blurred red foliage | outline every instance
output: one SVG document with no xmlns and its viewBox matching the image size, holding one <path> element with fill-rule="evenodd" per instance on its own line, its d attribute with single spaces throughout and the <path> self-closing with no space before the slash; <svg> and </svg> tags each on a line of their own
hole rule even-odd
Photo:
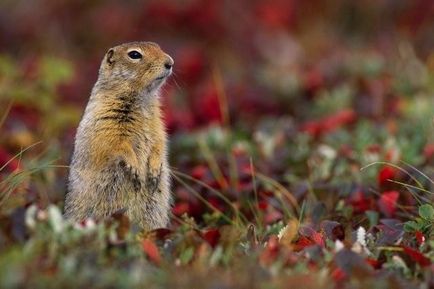
<svg viewBox="0 0 434 289">
<path fill-rule="evenodd" d="M 161 255 L 160 255 L 158 247 L 156 245 L 152 240 L 148 239 L 144 239 L 142 242 L 142 248 L 146 255 L 149 257 L 150 261 L 151 261 L 157 265 L 159 265 L 161 262 Z"/>
<path fill-rule="evenodd" d="M 407 254 L 411 259 L 411 260 L 419 264 L 420 266 L 425 267 L 430 266 L 431 264 L 431 260 L 418 251 L 406 246 L 402 246 L 403 249 L 406 255 Z"/>
<path fill-rule="evenodd" d="M 386 191 L 388 192 L 383 192 L 379 200 L 378 201 L 378 205 L 381 212 L 387 217 L 392 217 L 394 216 L 397 209 L 397 203 L 399 196 L 400 195 L 398 191 Z"/>
<path fill-rule="evenodd" d="M 338 128 L 344 125 L 352 123 L 356 120 L 356 114 L 351 110 L 344 110 L 335 114 L 316 121 L 310 121 L 301 126 L 301 130 L 310 134 L 317 137 L 323 134 L 329 133 Z"/>
<path fill-rule="evenodd" d="M 385 166 L 379 171 L 378 178 L 378 185 L 381 187 L 385 186 L 389 184 L 390 184 L 390 180 L 392 180 L 396 179 L 396 178 L 398 171 L 396 168 L 389 166 Z"/>
</svg>

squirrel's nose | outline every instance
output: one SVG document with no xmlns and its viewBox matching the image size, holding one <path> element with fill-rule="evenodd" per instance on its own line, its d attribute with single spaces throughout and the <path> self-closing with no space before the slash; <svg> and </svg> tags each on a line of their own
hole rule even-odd
<svg viewBox="0 0 434 289">
<path fill-rule="evenodd" d="M 165 68 L 169 70 L 170 69 L 173 67 L 174 63 L 173 59 L 169 56 L 168 57 L 168 58 L 165 63 L 164 66 Z"/>
</svg>

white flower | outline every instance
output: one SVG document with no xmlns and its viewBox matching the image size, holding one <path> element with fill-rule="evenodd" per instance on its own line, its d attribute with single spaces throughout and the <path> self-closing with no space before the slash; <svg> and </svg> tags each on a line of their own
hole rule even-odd
<svg viewBox="0 0 434 289">
<path fill-rule="evenodd" d="M 279 242 L 281 240 L 284 234 L 286 229 L 287 229 L 288 225 L 287 225 L 283 227 L 282 228 L 279 232 L 278 235 Z"/>
<path fill-rule="evenodd" d="M 27 208 L 25 215 L 25 223 L 29 229 L 30 228 L 33 229 L 36 225 L 36 219 L 35 221 L 37 210 L 38 210 L 36 205 L 33 204 Z"/>
<path fill-rule="evenodd" d="M 352 247 L 352 251 L 357 253 L 360 254 L 363 252 L 368 255 L 370 255 L 372 254 L 367 247 L 367 243 L 366 240 L 367 236 L 366 231 L 363 227 L 360 226 L 357 230 L 356 235 L 356 241 L 353 245 Z"/>
<path fill-rule="evenodd" d="M 366 231 L 361 225 L 357 230 L 357 238 L 356 242 L 361 243 L 359 244 L 363 246 L 364 247 L 368 246 L 367 245 L 366 240 Z"/>
<path fill-rule="evenodd" d="M 318 152 L 319 152 L 321 156 L 326 157 L 324 158 L 332 160 L 336 158 L 337 154 L 336 150 L 334 149 L 330 146 L 323 144 L 322 144 L 318 146 Z"/>
<path fill-rule="evenodd" d="M 344 245 L 338 238 L 335 242 L 335 251 L 336 253 L 343 249 L 344 247 Z"/>
<path fill-rule="evenodd" d="M 57 206 L 53 205 L 51 205 L 48 207 L 48 211 L 49 221 L 52 227 L 54 232 L 58 233 L 62 232 L 62 231 L 64 227 L 64 222 L 62 214 Z"/>
</svg>

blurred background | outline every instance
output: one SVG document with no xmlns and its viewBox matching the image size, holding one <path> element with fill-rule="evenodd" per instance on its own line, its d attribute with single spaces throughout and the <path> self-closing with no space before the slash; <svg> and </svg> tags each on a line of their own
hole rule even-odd
<svg viewBox="0 0 434 289">
<path fill-rule="evenodd" d="M 231 199 L 237 199 L 242 191 L 252 192 L 251 181 L 242 182 L 249 169 L 253 158 L 259 169 L 291 187 L 300 198 L 306 190 L 298 181 L 305 177 L 314 182 L 330 178 L 328 157 L 345 156 L 341 169 L 331 175 L 346 178 L 354 193 L 362 182 L 353 172 L 371 161 L 386 159 L 392 161 L 403 158 L 415 164 L 426 164 L 434 153 L 428 133 L 433 115 L 434 37 L 434 2 L 426 0 L 364 0 L 356 1 L 334 0 L 303 1 L 293 0 L 186 1 L 164 0 L 135 1 L 35 0 L 28 1 L 0 0 L 0 164 L 3 190 L 16 195 L 23 204 L 37 201 L 43 204 L 63 201 L 67 169 L 72 151 L 74 134 L 94 83 L 100 62 L 108 48 L 124 42 L 139 40 L 156 42 L 175 59 L 174 75 L 164 89 L 163 95 L 165 118 L 171 138 L 171 164 L 183 172 L 228 192 Z M 206 210 L 196 199 L 175 184 L 177 203 L 175 213 L 179 215 L 185 212 L 199 216 Z M 11 179 L 10 173 L 19 170 L 27 172 Z M 269 223 L 279 218 L 278 211 L 269 216 Z M 197 135 L 205 136 L 206 142 L 197 144 Z M 215 161 L 220 165 L 221 171 L 211 164 Z M 376 173 L 366 174 L 373 179 Z M 219 144 L 224 147 L 219 154 Z"/>
</svg>

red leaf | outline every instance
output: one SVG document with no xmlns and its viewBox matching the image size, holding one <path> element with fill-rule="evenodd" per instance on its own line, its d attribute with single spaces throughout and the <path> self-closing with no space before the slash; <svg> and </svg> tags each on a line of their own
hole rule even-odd
<svg viewBox="0 0 434 289">
<path fill-rule="evenodd" d="M 203 233 L 202 234 L 202 238 L 210 244 L 213 248 L 217 245 L 221 235 L 218 229 L 212 229 L 208 230 Z"/>
<path fill-rule="evenodd" d="M 322 234 L 317 232 L 314 232 L 312 236 L 312 239 L 315 243 L 316 244 L 321 246 L 322 247 L 326 246 L 325 245 L 325 244 Z"/>
<path fill-rule="evenodd" d="M 422 232 L 418 231 L 416 231 L 415 234 L 416 239 L 418 243 L 418 245 L 422 245 L 425 241 L 425 237 Z"/>
<path fill-rule="evenodd" d="M 191 176 L 196 179 L 203 179 L 203 178 L 208 171 L 208 168 L 206 166 L 202 165 L 198 165 L 194 167 L 191 172 Z"/>
<path fill-rule="evenodd" d="M 354 111 L 347 109 L 348 110 L 343 110 L 335 114 L 324 119 L 323 118 L 322 129 L 326 132 L 330 132 L 344 125 L 352 123 L 356 118 L 356 115 Z"/>
<path fill-rule="evenodd" d="M 301 126 L 301 131 L 305 132 L 313 136 L 317 136 L 320 134 L 321 130 L 321 126 L 319 122 L 315 121 L 310 121 Z"/>
<path fill-rule="evenodd" d="M 268 201 L 266 200 L 262 200 L 258 202 L 258 207 L 261 211 L 265 211 L 268 208 L 269 204 L 268 206 Z"/>
<path fill-rule="evenodd" d="M 313 241 L 308 238 L 304 236 L 302 236 L 295 242 L 294 247 L 294 251 L 300 251 L 309 246 L 311 246 L 315 244 L 314 241 Z"/>
<path fill-rule="evenodd" d="M 224 204 L 221 199 L 213 196 L 212 197 L 208 197 L 207 200 L 209 203 L 211 205 L 218 210 L 222 212 L 226 211 L 224 210 L 226 209 Z"/>
<path fill-rule="evenodd" d="M 277 210 L 270 206 L 268 211 L 265 216 L 265 223 L 267 224 L 271 224 L 276 222 L 282 219 L 283 218 L 283 214 Z"/>
<path fill-rule="evenodd" d="M 271 235 L 264 250 L 261 254 L 260 257 L 260 261 L 261 263 L 266 265 L 271 263 L 275 261 L 279 254 L 279 241 L 277 236 L 275 235 Z"/>
<path fill-rule="evenodd" d="M 10 154 L 5 150 L 1 148 L 0 149 L 0 168 L 6 164 L 7 163 L 9 164 L 5 167 L 10 171 L 12 172 L 18 170 L 19 170 L 19 162 L 17 158 L 13 159 L 13 156 Z"/>
<path fill-rule="evenodd" d="M 346 277 L 346 273 L 340 268 L 336 268 L 331 274 L 331 276 L 335 282 L 339 282 L 345 279 Z"/>
<path fill-rule="evenodd" d="M 154 242 L 149 239 L 146 239 L 142 241 L 142 248 L 144 252 L 154 264 L 159 265 L 161 262 L 161 257 L 158 248 L 155 244 Z"/>
<path fill-rule="evenodd" d="M 379 186 L 382 186 L 391 182 L 388 181 L 391 180 L 395 179 L 397 174 L 397 170 L 394 168 L 389 166 L 385 166 L 379 171 L 378 178 L 378 182 Z"/>
<path fill-rule="evenodd" d="M 421 253 L 411 248 L 406 246 L 402 246 L 402 247 L 404 250 L 404 251 L 410 258 L 421 266 L 424 267 L 430 266 L 431 264 L 431 260 L 426 257 Z"/>
<path fill-rule="evenodd" d="M 423 153 L 426 159 L 430 159 L 434 157 L 434 143 L 429 143 L 431 144 L 427 144 L 424 149 Z"/>
<path fill-rule="evenodd" d="M 352 123 L 356 120 L 356 115 L 354 111 L 348 109 L 340 111 L 333 115 L 317 120 L 308 122 L 301 126 L 301 130 L 310 134 L 317 137 L 322 134 L 331 132 L 344 125 Z"/>
<path fill-rule="evenodd" d="M 155 229 L 150 233 L 158 240 L 164 240 L 168 238 L 173 232 L 172 230 L 165 228 L 158 228 L 160 229 Z"/>
<path fill-rule="evenodd" d="M 177 202 L 172 209 L 172 213 L 176 216 L 181 216 L 185 213 L 187 213 L 191 210 L 190 209 L 189 203 L 185 202 Z"/>
<path fill-rule="evenodd" d="M 299 231 L 300 235 L 304 236 L 310 239 L 313 243 L 314 244 L 320 245 L 322 247 L 326 246 L 325 245 L 324 239 L 322 234 L 318 232 L 316 232 L 313 228 L 306 226 L 302 226 Z"/>
<path fill-rule="evenodd" d="M 387 217 L 391 217 L 395 214 L 397 207 L 397 201 L 399 197 L 399 192 L 395 191 L 388 191 L 383 193 L 378 201 L 378 205 L 382 213 L 386 215 Z"/>
<path fill-rule="evenodd" d="M 347 201 L 348 204 L 352 206 L 355 214 L 363 213 L 368 210 L 372 208 L 374 204 L 372 199 L 371 198 L 367 198 L 364 192 L 360 191 L 356 191 L 350 195 Z"/>
<path fill-rule="evenodd" d="M 381 269 L 382 264 L 383 263 L 375 259 L 371 258 L 367 258 L 366 261 L 369 265 L 370 265 L 375 269 Z"/>
</svg>

